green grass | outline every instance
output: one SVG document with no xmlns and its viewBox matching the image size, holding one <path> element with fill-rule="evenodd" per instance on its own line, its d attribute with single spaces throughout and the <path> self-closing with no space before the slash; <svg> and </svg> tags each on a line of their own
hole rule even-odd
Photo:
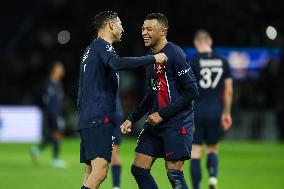
<svg viewBox="0 0 284 189">
<path fill-rule="evenodd" d="M 42 189 L 79 189 L 83 178 L 83 165 L 79 164 L 79 139 L 68 140 L 63 142 L 62 151 L 62 158 L 70 163 L 70 168 L 66 169 L 55 169 L 50 166 L 51 151 L 48 149 L 41 154 L 39 164 L 35 166 L 31 161 L 29 155 L 30 144 L 0 144 L 0 188 Z M 241 142 L 225 141 L 220 146 L 220 150 L 219 185 L 219 189 L 284 189 L 284 144 L 272 142 Z M 122 182 L 121 189 L 137 189 L 135 181 L 130 172 L 130 167 L 132 162 L 136 140 L 132 139 L 124 139 L 121 149 L 123 163 Z M 160 189 L 169 189 L 171 188 L 167 179 L 163 160 L 159 160 L 153 165 L 152 173 L 157 182 Z M 205 167 L 205 158 L 202 159 L 203 176 L 202 189 L 207 189 L 207 175 Z M 112 189 L 110 175 L 101 187 L 103 189 Z M 190 184 L 188 162 L 185 163 L 185 177 Z"/>
</svg>

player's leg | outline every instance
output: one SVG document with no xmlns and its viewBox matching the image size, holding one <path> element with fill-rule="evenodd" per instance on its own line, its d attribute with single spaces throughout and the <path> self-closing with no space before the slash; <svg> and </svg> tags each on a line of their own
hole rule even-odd
<svg viewBox="0 0 284 189">
<path fill-rule="evenodd" d="M 105 179 L 107 175 L 108 170 L 111 159 L 112 142 L 113 126 L 112 124 L 102 124 L 100 125 L 94 125 L 94 128 L 82 129 L 80 132 L 81 141 L 80 152 L 80 162 L 90 165 L 92 167 L 87 167 L 85 174 L 84 184 L 82 188 L 98 189 L 100 185 Z"/>
<path fill-rule="evenodd" d="M 201 164 L 200 162 L 202 154 L 202 146 L 197 144 L 193 144 L 192 146 L 192 150 L 191 154 L 192 154 L 191 158 L 190 167 L 190 171 L 192 182 L 193 189 L 198 189 L 200 188 L 200 184 L 202 176 L 201 168 Z"/>
<path fill-rule="evenodd" d="M 183 124 L 183 126 L 180 126 L 176 128 L 172 128 L 164 129 L 163 131 L 164 153 L 164 158 L 166 162 L 167 174 L 169 180 L 171 184 L 173 189 L 188 189 L 188 186 L 184 177 L 183 169 L 184 163 L 184 161 L 190 159 L 191 155 L 192 143 L 192 129 L 193 125 L 190 120 L 187 124 Z"/>
<path fill-rule="evenodd" d="M 45 123 L 43 128 L 42 131 L 42 139 L 40 143 L 31 147 L 30 152 L 31 158 L 33 161 L 33 162 L 37 163 L 39 155 L 40 155 L 41 151 L 42 151 L 51 143 L 52 139 L 52 129 L 50 128 L 48 123 L 49 123 L 48 119 L 46 120 L 47 124 Z"/>
<path fill-rule="evenodd" d="M 112 157 L 111 161 L 112 165 L 111 169 L 112 171 L 112 178 L 113 188 L 115 189 L 119 189 L 120 187 L 121 168 L 121 161 L 119 151 L 119 145 L 114 145 L 112 153 Z"/>
<path fill-rule="evenodd" d="M 183 169 L 184 161 L 180 160 L 176 161 L 166 161 L 167 175 L 169 180 L 171 184 L 173 189 L 188 189 L 188 186 L 184 177 Z"/>
<path fill-rule="evenodd" d="M 207 134 L 206 143 L 206 148 L 207 160 L 206 165 L 208 172 L 209 176 L 209 180 L 208 184 L 210 189 L 214 189 L 217 188 L 217 184 L 218 164 L 218 151 L 217 144 L 219 140 L 221 135 L 220 118 L 216 118 L 216 119 L 209 120 L 208 123 L 209 123 L 206 129 Z"/>
<path fill-rule="evenodd" d="M 84 186 L 91 189 L 98 189 L 102 182 L 106 179 L 108 171 L 109 166 L 109 162 L 103 158 L 97 157 L 96 159 L 92 160 L 91 161 L 91 172 L 87 179 L 84 183 Z"/>
<path fill-rule="evenodd" d="M 90 175 L 92 170 L 92 166 L 88 164 L 86 164 L 85 170 L 85 174 L 83 182 L 83 184 L 86 182 Z"/>
<path fill-rule="evenodd" d="M 193 189 L 200 189 L 200 184 L 202 177 L 201 165 L 202 149 L 202 145 L 204 137 L 204 129 L 203 124 L 201 119 L 197 119 L 196 117 L 195 122 L 195 126 L 193 136 L 193 142 L 191 154 L 190 171 L 191 178 L 192 182 L 192 185 Z"/>
<path fill-rule="evenodd" d="M 58 120 L 58 116 L 48 115 L 48 127 L 50 134 L 50 143 L 52 147 L 52 160 L 51 165 L 56 168 L 63 168 L 67 167 L 67 163 L 59 158 L 60 152 L 60 143 L 63 137 L 63 133 L 59 130 Z"/>
<path fill-rule="evenodd" d="M 150 172 L 151 168 L 152 165 L 155 160 L 155 158 L 141 153 L 136 153 L 135 156 L 133 164 L 131 168 L 131 172 L 135 179 L 138 185 L 139 189 L 158 189 L 158 187 L 155 181 Z"/>
<path fill-rule="evenodd" d="M 137 144 L 134 162 L 131 168 L 131 172 L 135 179 L 138 185 L 139 189 L 158 189 L 158 187 L 155 181 L 150 172 L 151 167 L 155 160 L 155 157 L 159 157 L 162 148 L 163 148 L 161 141 L 156 136 L 152 135 L 150 130 L 148 126 L 146 128 L 142 130 L 138 138 L 138 142 Z"/>
<path fill-rule="evenodd" d="M 121 174 L 121 160 L 119 150 L 119 146 L 121 142 L 121 134 L 119 125 L 117 124 L 114 130 L 113 139 L 114 146 L 113 147 L 111 163 L 112 164 L 111 168 L 112 174 L 112 181 L 113 187 L 114 189 L 118 189 L 120 188 Z"/>
<path fill-rule="evenodd" d="M 207 159 L 206 166 L 208 171 L 209 177 L 209 188 L 211 189 L 215 189 L 217 184 L 217 180 L 218 166 L 218 158 L 217 149 L 217 145 L 207 145 L 206 148 Z"/>
<path fill-rule="evenodd" d="M 44 134 L 43 137 L 42 141 L 37 145 L 32 146 L 30 150 L 31 160 L 32 158 L 33 162 L 37 163 L 39 155 L 40 155 L 41 151 L 45 149 L 52 140 L 51 138 L 51 134 L 47 133 L 48 134 Z"/>
</svg>

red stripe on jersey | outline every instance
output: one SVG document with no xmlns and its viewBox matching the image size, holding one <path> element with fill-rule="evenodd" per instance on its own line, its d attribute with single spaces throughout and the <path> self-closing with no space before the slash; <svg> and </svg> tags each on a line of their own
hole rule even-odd
<svg viewBox="0 0 284 189">
<path fill-rule="evenodd" d="M 165 66 L 164 64 L 156 63 L 155 66 L 155 74 L 157 78 L 157 83 L 158 95 L 158 101 L 159 109 L 161 109 L 169 105 L 169 93 L 166 79 L 165 72 Z"/>
</svg>

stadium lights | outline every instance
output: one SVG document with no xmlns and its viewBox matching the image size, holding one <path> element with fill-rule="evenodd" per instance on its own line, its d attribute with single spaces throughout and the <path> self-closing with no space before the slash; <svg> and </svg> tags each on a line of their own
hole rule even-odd
<svg viewBox="0 0 284 189">
<path fill-rule="evenodd" d="M 274 40 L 276 39 L 277 35 L 277 30 L 274 28 L 276 27 L 274 27 L 270 25 L 270 27 L 269 25 L 266 29 L 266 34 L 269 39 Z"/>
<path fill-rule="evenodd" d="M 63 30 L 59 32 L 57 37 L 58 41 L 58 43 L 62 45 L 67 44 L 70 40 L 71 36 L 69 31 L 67 30 Z"/>
</svg>

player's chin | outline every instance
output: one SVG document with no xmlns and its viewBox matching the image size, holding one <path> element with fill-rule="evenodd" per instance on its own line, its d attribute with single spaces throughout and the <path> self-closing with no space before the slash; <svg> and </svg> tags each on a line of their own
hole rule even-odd
<svg viewBox="0 0 284 189">
<path fill-rule="evenodd" d="M 146 47 L 150 47 L 151 45 L 151 43 L 150 42 L 146 42 L 144 41 L 145 48 Z"/>
<path fill-rule="evenodd" d="M 118 37 L 116 40 L 116 42 L 121 42 L 121 37 Z"/>
</svg>

